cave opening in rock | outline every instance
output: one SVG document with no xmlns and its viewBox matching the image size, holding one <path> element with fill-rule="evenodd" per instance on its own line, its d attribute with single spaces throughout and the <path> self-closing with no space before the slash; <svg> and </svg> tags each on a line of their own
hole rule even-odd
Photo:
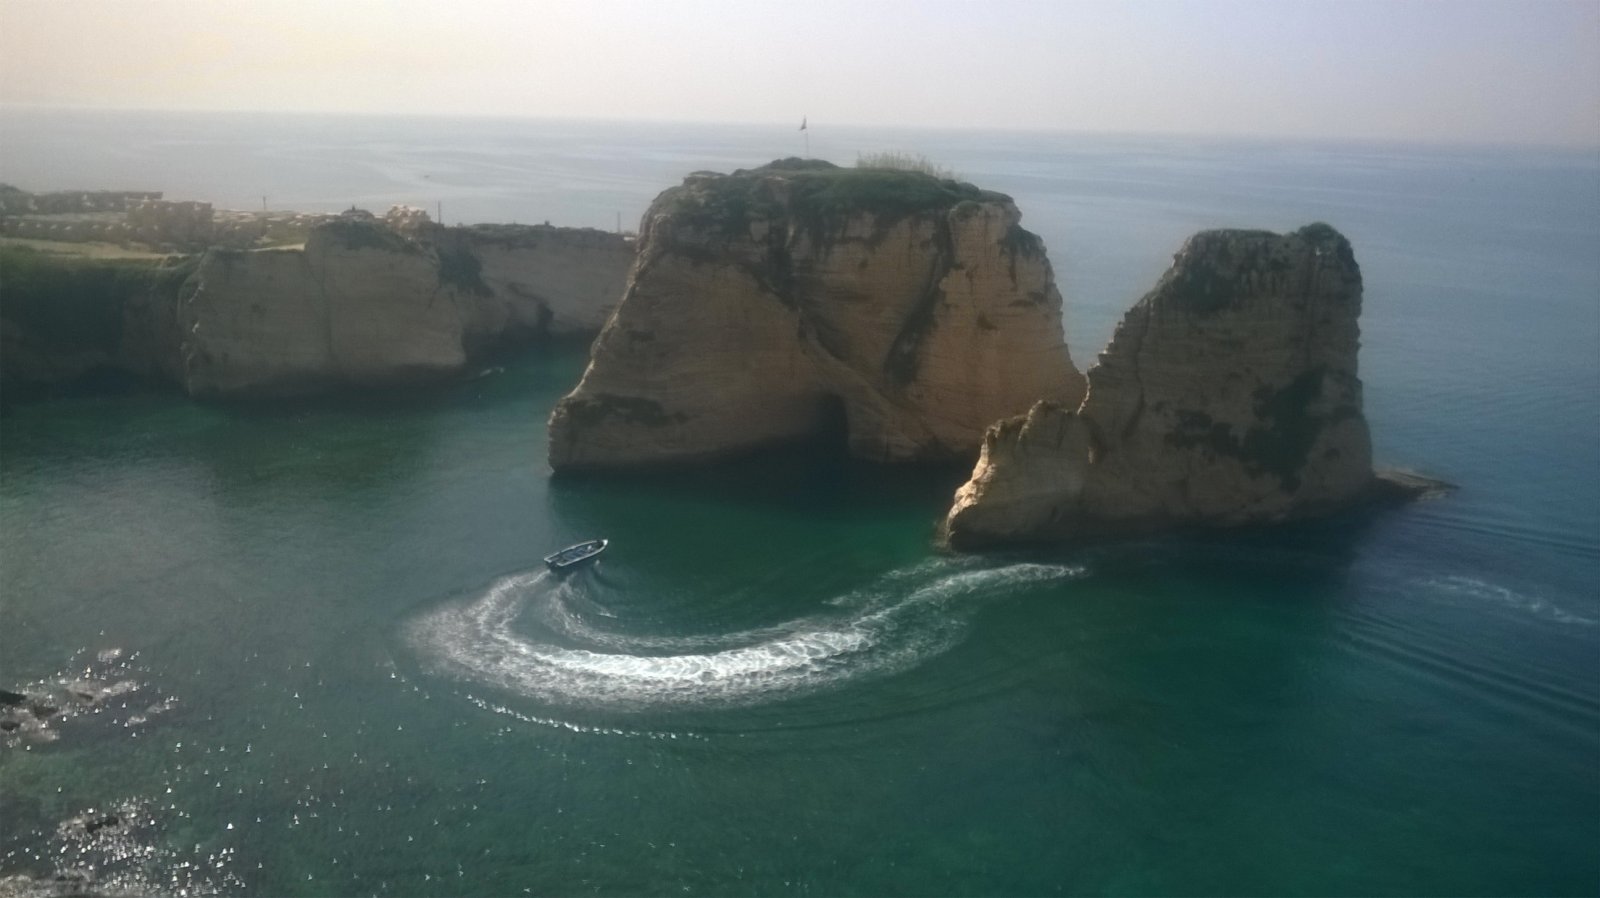
<svg viewBox="0 0 1600 898">
<path fill-rule="evenodd" d="M 808 437 L 803 441 L 807 450 L 818 458 L 845 459 L 849 457 L 849 422 L 847 406 L 843 398 L 837 394 L 825 393 L 816 399 L 812 428 Z"/>
</svg>

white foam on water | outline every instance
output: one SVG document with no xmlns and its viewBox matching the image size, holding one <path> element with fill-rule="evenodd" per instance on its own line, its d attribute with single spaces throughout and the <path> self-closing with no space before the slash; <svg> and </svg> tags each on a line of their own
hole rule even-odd
<svg viewBox="0 0 1600 898">
<path fill-rule="evenodd" d="M 559 581 L 550 589 L 548 600 L 530 603 L 525 612 L 534 622 L 569 641 L 585 644 L 591 647 L 629 654 L 682 654 L 715 651 L 780 638 L 805 625 L 801 622 L 728 634 L 673 636 L 619 633 L 591 625 L 572 607 L 578 599 L 572 581 Z M 617 616 L 594 605 L 598 616 L 613 619 Z"/>
<path fill-rule="evenodd" d="M 1541 618 L 1563 624 L 1585 626 L 1596 626 L 1600 621 L 1571 613 L 1543 598 L 1524 594 L 1511 589 L 1463 575 L 1454 575 L 1423 580 L 1423 585 L 1441 594 L 1494 603 L 1502 606 L 1529 613 Z"/>
<path fill-rule="evenodd" d="M 917 589 L 911 596 L 912 601 L 945 601 L 978 596 L 1002 589 L 1057 580 L 1079 579 L 1087 574 L 1083 566 L 1025 563 L 1018 563 L 996 568 L 986 568 L 947 575 Z"/>
<path fill-rule="evenodd" d="M 633 710 L 648 708 L 755 704 L 836 687 L 863 677 L 901 671 L 947 649 L 961 638 L 968 615 L 961 613 L 978 599 L 1001 595 L 1020 586 L 1081 577 L 1085 570 L 1076 566 L 1024 564 L 950 571 L 961 563 L 939 562 L 888 575 L 881 587 L 854 592 L 832 602 L 839 612 L 804 618 L 780 626 L 702 637 L 631 635 L 596 628 L 570 609 L 574 586 L 541 571 L 503 577 L 477 599 L 447 605 L 415 619 L 406 630 L 411 643 L 443 673 L 557 705 Z M 581 647 L 570 647 L 516 631 L 514 625 L 525 615 L 553 636 Z M 906 580 L 923 582 L 906 591 Z"/>
</svg>

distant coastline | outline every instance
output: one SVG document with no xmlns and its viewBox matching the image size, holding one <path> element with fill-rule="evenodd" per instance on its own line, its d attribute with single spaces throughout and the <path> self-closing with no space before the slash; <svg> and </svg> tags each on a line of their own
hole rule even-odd
<svg viewBox="0 0 1600 898">
<path fill-rule="evenodd" d="M 161 193 L 130 191 L 70 191 L 35 194 L 0 184 L 0 341 L 0 389 L 12 400 L 118 374 L 177 387 L 190 395 L 237 398 L 300 395 L 338 389 L 421 383 L 463 376 L 495 353 L 546 336 L 595 333 L 619 294 L 634 252 L 629 235 L 543 225 L 443 227 L 416 207 L 394 206 L 382 217 L 353 207 L 337 214 L 220 211 L 205 202 L 165 200 Z"/>
</svg>

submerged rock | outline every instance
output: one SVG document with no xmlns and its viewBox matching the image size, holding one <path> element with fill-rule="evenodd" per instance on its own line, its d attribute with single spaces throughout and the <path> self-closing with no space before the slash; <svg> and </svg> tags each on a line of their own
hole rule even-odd
<svg viewBox="0 0 1600 898">
<path fill-rule="evenodd" d="M 175 700 L 170 698 L 150 702 L 144 694 L 145 688 L 137 678 L 139 671 L 122 658 L 121 649 L 104 651 L 86 665 L 75 664 L 70 672 L 18 689 L 0 689 L 0 748 L 6 749 L 55 742 L 68 722 L 76 718 L 99 717 L 110 727 L 124 729 L 141 725 L 171 709 Z"/>
<path fill-rule="evenodd" d="M 1084 383 L 1069 359 L 1061 332 L 1061 301 L 1042 243 L 1019 225 L 1021 215 L 1007 196 L 909 171 L 842 169 L 825 162 L 791 159 L 731 175 L 699 173 L 657 197 L 643 221 L 638 257 L 622 302 L 597 341 L 581 384 L 556 406 L 550 420 L 550 462 L 556 470 L 701 460 L 842 427 L 852 455 L 884 461 L 973 457 L 987 423 L 1020 412 L 1041 398 L 1076 404 Z"/>
<path fill-rule="evenodd" d="M 58 719 L 99 708 L 105 705 L 108 699 L 134 691 L 138 685 L 130 681 L 108 681 L 85 679 L 66 684 L 37 687 L 27 692 L 0 690 L 0 745 L 16 745 L 19 740 L 50 741 L 57 735 L 48 728 Z"/>
<path fill-rule="evenodd" d="M 123 828 L 124 820 L 120 815 L 112 811 L 103 812 L 92 809 L 84 813 L 68 819 L 60 824 L 60 830 L 63 834 L 79 839 L 91 836 L 103 830 L 115 832 Z"/>
<path fill-rule="evenodd" d="M 1394 480 L 1376 481 L 1357 365 L 1362 278 L 1348 241 L 1328 225 L 1316 224 L 1287 235 L 1237 230 L 1201 232 L 1188 240 L 1156 287 L 1129 311 L 1088 376 L 1088 393 L 1081 405 L 1047 401 L 988 430 L 974 475 L 957 493 L 944 525 L 944 537 L 953 548 L 1142 531 L 1185 525 L 1228 526 L 1318 515 L 1401 489 Z"/>
<path fill-rule="evenodd" d="M 51 876 L 37 877 L 21 874 L 0 876 L 0 898 L 96 898 L 101 895 L 109 898 L 113 894 L 99 889 L 92 874 L 83 870 L 57 872 Z"/>
</svg>

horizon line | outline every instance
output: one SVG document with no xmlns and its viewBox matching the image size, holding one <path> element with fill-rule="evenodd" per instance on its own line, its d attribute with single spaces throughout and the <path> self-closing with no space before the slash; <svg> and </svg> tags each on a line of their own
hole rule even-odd
<svg viewBox="0 0 1600 898">
<path fill-rule="evenodd" d="M 824 117 L 823 127 L 942 133 L 987 133 L 1115 138 L 1176 139 L 1209 142 L 1269 142 L 1291 144 L 1338 144 L 1467 149 L 1510 149 L 1600 153 L 1600 142 L 1516 142 L 1503 140 L 1320 135 L 1316 136 L 1266 133 L 1131 130 L 1025 126 L 990 126 L 947 124 L 868 123 L 849 121 L 831 123 Z M 337 110 L 297 109 L 232 109 L 201 107 L 153 107 L 73 105 L 0 101 L 0 115 L 31 112 L 86 113 L 117 115 L 156 114 L 166 115 L 277 116 L 318 118 L 421 119 L 516 122 L 544 122 L 695 127 L 792 128 L 794 123 L 788 120 L 642 118 L 604 115 L 582 116 L 476 112 Z"/>
</svg>

